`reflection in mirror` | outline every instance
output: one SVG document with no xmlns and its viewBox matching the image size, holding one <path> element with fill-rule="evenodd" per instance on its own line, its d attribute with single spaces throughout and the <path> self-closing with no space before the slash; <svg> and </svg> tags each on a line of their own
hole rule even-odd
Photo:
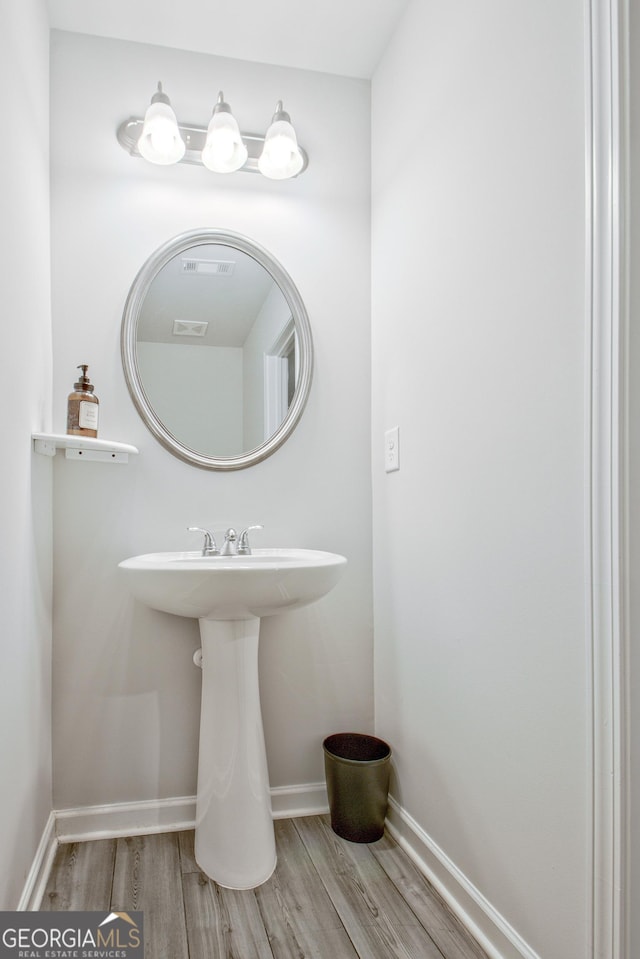
<svg viewBox="0 0 640 959">
<path fill-rule="evenodd" d="M 289 366 L 289 358 L 295 355 L 295 336 L 291 311 L 279 287 L 268 272 L 248 254 L 212 243 L 187 250 L 171 259 L 157 274 L 143 303 L 138 326 L 137 349 L 140 378 L 147 397 L 167 429 L 187 446 L 212 456 L 235 456 L 260 445 L 281 426 L 295 391 L 295 361 Z"/>
<path fill-rule="evenodd" d="M 211 469 L 237 469 L 259 461 L 274 451 L 288 436 L 301 415 L 310 386 L 312 359 L 311 335 L 305 308 L 289 276 L 264 250 L 243 237 L 211 230 L 177 237 L 151 257 L 134 282 L 125 309 L 122 336 L 123 363 L 131 395 L 145 422 L 166 447 L 183 459 Z"/>
</svg>

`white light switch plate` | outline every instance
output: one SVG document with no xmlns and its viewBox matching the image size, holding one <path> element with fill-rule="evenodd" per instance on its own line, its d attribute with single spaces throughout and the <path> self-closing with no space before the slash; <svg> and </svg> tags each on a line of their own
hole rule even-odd
<svg viewBox="0 0 640 959">
<path fill-rule="evenodd" d="M 388 472 L 399 470 L 399 427 L 395 427 L 385 432 L 385 471 Z"/>
</svg>

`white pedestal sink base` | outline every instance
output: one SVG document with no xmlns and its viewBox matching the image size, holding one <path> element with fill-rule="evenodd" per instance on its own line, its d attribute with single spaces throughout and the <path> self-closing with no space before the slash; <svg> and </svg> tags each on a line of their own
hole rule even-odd
<svg viewBox="0 0 640 959">
<path fill-rule="evenodd" d="M 268 774 L 259 694 L 258 665 L 259 618 L 229 621 L 199 620 L 202 643 L 202 690 L 195 842 L 195 856 L 200 868 L 220 885 L 235 889 L 251 889 L 267 880 L 275 868 L 276 856 Z"/>
<path fill-rule="evenodd" d="M 205 556 L 195 551 L 144 554 L 118 563 L 134 597 L 152 608 L 176 615 L 199 619 L 202 642 L 202 693 L 196 821 L 195 857 L 203 871 L 221 885 L 237 889 L 252 888 L 266 881 L 275 868 L 276 854 L 258 684 L 258 643 L 260 617 L 301 608 L 325 596 L 340 580 L 347 562 L 342 555 L 317 550 L 270 548 L 253 550 L 250 555 Z"/>
</svg>

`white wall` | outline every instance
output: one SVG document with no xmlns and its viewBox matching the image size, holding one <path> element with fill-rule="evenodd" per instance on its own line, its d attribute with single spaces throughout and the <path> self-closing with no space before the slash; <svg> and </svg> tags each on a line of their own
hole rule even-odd
<svg viewBox="0 0 640 959">
<path fill-rule="evenodd" d="M 214 347 L 140 341 L 137 345 L 137 359 L 140 376 L 147 398 L 164 426 L 185 445 L 202 453 L 217 456 L 236 456 L 245 449 L 243 442 L 243 350 L 238 347 Z"/>
<path fill-rule="evenodd" d="M 190 659 L 198 643 L 197 624 L 134 605 L 116 571 L 119 559 L 149 550 L 195 548 L 197 542 L 185 527 L 265 524 L 254 543 L 316 547 L 344 553 L 350 562 L 342 583 L 320 604 L 265 622 L 261 643 L 261 688 L 270 775 L 274 787 L 323 780 L 322 737 L 331 730 L 373 728 L 369 403 L 370 385 L 369 306 L 369 83 L 165 49 L 56 32 L 52 33 L 52 219 L 54 340 L 54 426 L 63 427 L 66 397 L 78 363 L 88 363 L 101 407 L 101 435 L 137 444 L 141 454 L 126 466 L 70 462 L 58 456 L 54 465 L 54 799 L 56 808 L 194 794 L 201 676 Z M 154 249 L 172 236 L 205 226 L 246 234 L 273 253 L 296 283 L 308 309 L 317 353 L 310 401 L 292 438 L 270 458 L 254 468 L 226 474 L 199 470 L 172 457 L 147 433 L 128 396 L 120 364 L 119 329 L 126 294 L 138 269 Z M 308 171 L 296 181 L 277 183 L 241 173 L 222 179 L 194 165 L 159 169 L 129 157 L 115 140 L 116 125 L 131 114 L 142 114 L 160 78 L 181 119 L 206 124 L 219 89 L 223 91 L 245 130 L 265 130 L 277 99 L 282 97 L 311 159 Z M 350 142 L 347 160 L 333 146 Z"/>
<path fill-rule="evenodd" d="M 43 1 L 25 0 L 21 3 L 0 5 L 0 84 L 3 128 L 11 140 L 11 148 L 0 151 L 0 280 L 3 344 L 0 353 L 0 431 L 3 442 L 2 496 L 0 502 L 0 607 L 3 615 L 0 636 L 0 771 L 0 909 L 15 909 L 51 808 L 51 528 L 50 463 L 31 452 L 30 433 L 50 426 L 51 362 L 48 127 L 48 23 Z"/>
<path fill-rule="evenodd" d="M 585 628 L 583 451 L 585 411 L 583 2 L 516 4 L 500 1 L 427 4 L 413 0 L 384 57 L 372 85 L 373 215 L 373 463 L 376 728 L 395 750 L 394 798 L 525 943 L 544 959 L 587 955 L 588 805 L 587 642 Z M 383 473 L 383 432 L 400 426 L 400 472 Z"/>
</svg>

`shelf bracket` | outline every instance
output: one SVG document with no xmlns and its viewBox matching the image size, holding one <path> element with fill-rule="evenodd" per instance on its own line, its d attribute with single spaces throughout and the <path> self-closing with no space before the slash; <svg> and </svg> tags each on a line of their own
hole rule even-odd
<svg viewBox="0 0 640 959">
<path fill-rule="evenodd" d="M 115 451 L 82 449 L 71 447 L 65 448 L 65 458 L 77 460 L 87 460 L 103 462 L 107 462 L 128 463 L 128 453 Z"/>
<path fill-rule="evenodd" d="M 56 456 L 57 447 L 54 440 L 46 438 L 34 438 L 34 448 L 37 453 L 51 457 Z"/>
</svg>

